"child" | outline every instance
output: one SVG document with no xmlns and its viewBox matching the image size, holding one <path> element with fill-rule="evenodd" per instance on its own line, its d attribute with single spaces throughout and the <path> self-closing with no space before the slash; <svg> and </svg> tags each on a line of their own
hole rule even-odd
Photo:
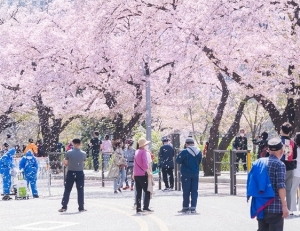
<svg viewBox="0 0 300 231">
<path fill-rule="evenodd" d="M 30 184 L 33 197 L 34 198 L 39 198 L 37 189 L 36 184 L 37 179 L 38 165 L 36 157 L 33 154 L 30 150 L 25 154 L 27 155 L 23 156 L 19 164 L 19 169 L 24 171 L 25 180 L 27 181 L 27 185 L 29 185 Z"/>
</svg>

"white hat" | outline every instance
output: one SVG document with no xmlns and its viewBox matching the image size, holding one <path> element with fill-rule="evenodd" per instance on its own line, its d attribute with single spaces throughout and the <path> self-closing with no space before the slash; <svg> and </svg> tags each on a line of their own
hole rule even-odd
<svg viewBox="0 0 300 231">
<path fill-rule="evenodd" d="M 138 141 L 139 147 L 141 147 L 145 146 L 151 142 L 149 141 L 148 141 L 144 138 L 140 138 Z"/>
</svg>

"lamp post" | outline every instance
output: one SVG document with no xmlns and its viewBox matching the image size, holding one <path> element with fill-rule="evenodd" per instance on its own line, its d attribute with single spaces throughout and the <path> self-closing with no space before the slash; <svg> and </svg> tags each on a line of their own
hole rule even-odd
<svg viewBox="0 0 300 231">
<path fill-rule="evenodd" d="M 151 142 L 149 145 L 149 149 L 151 152 L 152 147 L 152 143 L 151 132 L 152 128 L 151 123 L 151 96 L 150 79 L 149 60 L 149 56 L 146 56 L 146 60 L 144 68 L 144 72 L 146 79 L 146 122 L 145 120 L 146 126 L 146 139 Z"/>
</svg>

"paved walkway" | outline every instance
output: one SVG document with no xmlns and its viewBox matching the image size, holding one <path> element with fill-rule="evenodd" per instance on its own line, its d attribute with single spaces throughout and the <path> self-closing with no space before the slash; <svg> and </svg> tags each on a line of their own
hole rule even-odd
<svg viewBox="0 0 300 231">
<path fill-rule="evenodd" d="M 174 191 L 166 193 L 156 190 L 155 195 L 151 201 L 150 206 L 155 212 L 150 215 L 136 215 L 133 209 L 133 191 L 124 192 L 116 195 L 112 193 L 112 187 L 103 188 L 92 186 L 92 182 L 87 181 L 85 192 L 85 208 L 89 211 L 82 213 L 77 213 L 76 189 L 72 193 L 67 213 L 61 213 L 56 212 L 60 207 L 61 196 L 63 192 L 63 187 L 59 186 L 52 187 L 53 197 L 43 196 L 39 199 L 0 201 L 0 213 L 1 223 L 0 230 L 7 231 L 11 230 L 20 231 L 28 230 L 33 231 L 45 231 L 49 230 L 58 231 L 97 231 L 102 230 L 159 231 L 179 231 L 183 230 L 196 231 L 202 230 L 213 231 L 252 231 L 257 230 L 257 221 L 249 218 L 249 207 L 244 196 L 239 196 L 215 195 L 210 192 L 210 183 L 202 183 L 200 186 L 197 211 L 198 215 L 182 215 L 176 212 L 181 209 L 182 197 L 181 192 Z M 299 229 L 300 223 L 300 218 L 288 219 L 285 222 L 285 230 L 290 231 L 295 231 Z"/>
</svg>

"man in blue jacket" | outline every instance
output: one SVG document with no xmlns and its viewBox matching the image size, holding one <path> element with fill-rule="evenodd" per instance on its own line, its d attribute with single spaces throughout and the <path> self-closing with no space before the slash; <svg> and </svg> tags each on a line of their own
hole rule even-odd
<svg viewBox="0 0 300 231">
<path fill-rule="evenodd" d="M 19 165 L 19 169 L 24 171 L 25 180 L 27 181 L 27 185 L 31 184 L 30 185 L 31 189 L 33 198 L 39 198 L 36 184 L 37 178 L 38 167 L 38 163 L 36 158 L 31 151 L 27 151 L 26 155 L 21 158 Z"/>
<path fill-rule="evenodd" d="M 9 150 L 1 157 L 0 162 L 0 174 L 4 175 L 3 176 L 3 192 L 4 196 L 3 196 L 2 200 L 8 200 L 13 199 L 8 195 L 10 194 L 11 182 L 11 175 L 14 168 L 13 157 L 14 156 L 16 152 L 15 148 L 13 148 Z"/>
<path fill-rule="evenodd" d="M 257 217 L 258 223 L 258 231 L 283 231 L 284 219 L 289 215 L 289 211 L 287 206 L 286 195 L 286 187 L 285 180 L 286 172 L 285 165 L 280 160 L 283 154 L 283 145 L 280 138 L 271 138 L 268 142 L 269 151 L 270 155 L 267 162 L 267 169 L 269 177 L 266 182 L 266 184 L 271 184 L 273 190 L 275 195 L 273 200 L 267 206 L 263 208 L 263 217 Z"/>
<path fill-rule="evenodd" d="M 192 213 L 196 212 L 198 193 L 199 171 L 199 166 L 201 162 L 202 158 L 202 154 L 200 150 L 194 145 L 194 140 L 191 138 L 187 138 L 185 142 L 185 149 L 180 152 L 176 159 L 176 163 L 181 164 L 180 172 L 181 170 L 181 179 L 183 194 L 183 208 L 179 212 L 185 213 L 189 211 Z M 191 197 L 191 203 L 189 202 Z"/>
<path fill-rule="evenodd" d="M 174 185 L 174 176 L 173 172 L 174 166 L 174 162 L 173 158 L 175 154 L 173 147 L 169 144 L 169 141 L 167 137 L 164 137 L 162 138 L 163 146 L 161 146 L 159 153 L 159 167 L 161 168 L 163 176 L 163 180 L 165 185 L 165 187 L 164 191 L 172 190 Z M 169 175 L 169 179 L 168 181 L 168 177 Z"/>
</svg>

